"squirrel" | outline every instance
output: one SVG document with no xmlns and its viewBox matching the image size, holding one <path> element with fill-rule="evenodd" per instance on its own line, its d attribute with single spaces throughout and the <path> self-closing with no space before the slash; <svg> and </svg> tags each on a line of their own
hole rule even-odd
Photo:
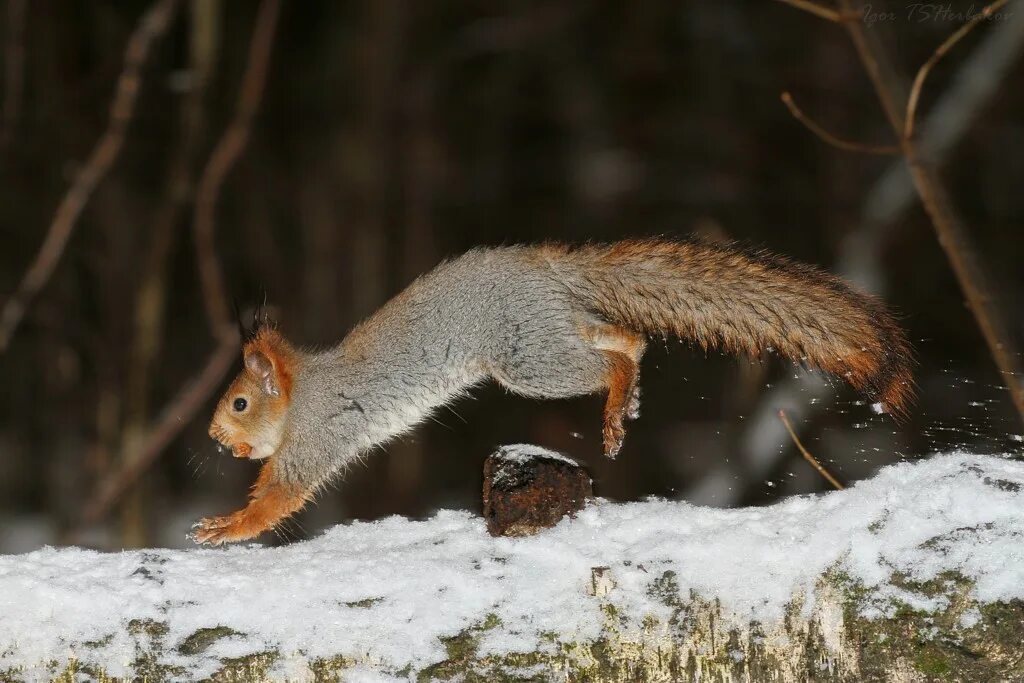
<svg viewBox="0 0 1024 683">
<path fill-rule="evenodd" d="M 265 320 L 243 344 L 244 367 L 218 403 L 208 433 L 237 457 L 264 460 L 246 508 L 227 516 L 204 519 L 195 525 L 192 537 L 197 543 L 217 544 L 250 539 L 274 527 L 302 507 L 340 471 L 374 447 L 412 428 L 437 408 L 452 401 L 489 378 L 516 395 L 552 399 L 607 392 L 602 429 L 604 455 L 615 458 L 625 437 L 624 420 L 639 417 L 638 372 L 648 336 L 676 336 L 704 347 L 755 354 L 774 349 L 780 356 L 843 378 L 899 420 L 913 397 L 911 346 L 886 305 L 816 268 L 760 251 L 698 241 L 647 239 L 575 246 L 555 244 L 477 248 L 444 263 L 419 278 L 327 351 L 305 351 L 292 345 Z"/>
</svg>

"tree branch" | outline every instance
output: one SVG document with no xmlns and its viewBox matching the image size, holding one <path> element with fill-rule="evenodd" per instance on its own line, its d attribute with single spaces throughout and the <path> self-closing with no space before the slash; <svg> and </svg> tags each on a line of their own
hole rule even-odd
<svg viewBox="0 0 1024 683">
<path fill-rule="evenodd" d="M 58 262 L 84 208 L 96 188 L 109 171 L 120 153 L 141 87 L 141 72 L 154 42 L 167 31 L 179 0 L 157 0 L 140 19 L 127 44 L 123 70 L 118 80 L 110 111 L 108 127 L 94 148 L 87 162 L 78 172 L 72 185 L 59 205 L 40 250 L 16 290 L 7 301 L 0 316 L 0 352 L 5 351 L 12 337 L 33 299 L 49 280 Z"/>
<path fill-rule="evenodd" d="M 792 115 L 811 132 L 826 143 L 843 150 L 878 155 L 891 155 L 900 153 L 900 147 L 895 145 L 873 145 L 842 139 L 826 130 L 810 118 L 797 106 L 789 92 L 782 92 L 781 99 Z"/>
<path fill-rule="evenodd" d="M 908 100 L 902 96 L 903 89 L 884 47 L 873 33 L 867 33 L 860 22 L 847 22 L 845 25 L 895 133 L 900 136 L 900 144 L 916 189 L 967 300 L 1019 413 L 1024 419 L 1024 370 L 1000 310 L 993 303 L 992 288 L 985 269 L 981 266 L 969 236 L 934 168 L 923 156 L 912 139 L 903 135 L 907 125 L 907 116 L 898 103 Z M 839 0 L 843 12 L 853 12 L 853 0 Z"/>
<path fill-rule="evenodd" d="M 224 179 L 243 151 L 249 138 L 252 121 L 261 101 L 280 7 L 280 0 L 264 0 L 259 9 L 250 45 L 248 61 L 243 78 L 235 115 L 207 162 L 197 190 L 194 227 L 198 262 L 209 324 L 218 344 L 198 376 L 183 388 L 165 410 L 136 452 L 123 454 L 121 469 L 106 477 L 83 512 L 83 524 L 95 523 L 104 517 L 147 469 L 157 460 L 178 433 L 195 415 L 217 388 L 233 362 L 238 351 L 239 337 L 231 320 L 214 238 L 216 201 Z"/>
<path fill-rule="evenodd" d="M 989 17 L 1009 1 L 1007 0 L 997 0 L 986 7 L 963 26 L 944 41 L 918 71 L 911 89 L 906 110 L 906 117 L 905 128 L 903 136 L 908 139 L 913 136 L 917 106 L 924 83 L 931 70 L 945 54 L 981 22 Z"/>
<path fill-rule="evenodd" d="M 846 487 L 840 483 L 804 446 L 795 432 L 784 410 L 779 410 L 778 415 L 793 442 L 806 461 L 810 463 L 815 470 L 833 486 L 836 490 L 842 490 Z"/>
<path fill-rule="evenodd" d="M 250 45 L 248 61 L 240 89 L 235 115 L 211 155 L 199 181 L 197 188 L 194 223 L 196 254 L 208 322 L 215 335 L 219 337 L 233 329 L 222 270 L 217 259 L 214 240 L 216 203 L 224 180 L 243 152 L 249 140 L 253 119 L 262 99 L 277 20 L 280 8 L 280 0 L 263 0 L 259 9 Z"/>
<path fill-rule="evenodd" d="M 782 3 L 809 13 L 825 20 L 837 23 L 841 23 L 855 16 L 856 15 L 847 15 L 836 10 L 817 3 L 810 0 L 776 0 Z"/>
<path fill-rule="evenodd" d="M 1000 91 L 1000 86 L 1024 49 L 1024 12 L 1015 12 L 996 24 L 960 67 L 919 128 L 917 146 L 932 163 L 940 164 L 962 140 L 978 116 Z M 767 391 L 753 415 L 747 420 L 737 459 L 717 465 L 707 490 L 731 490 L 734 497 L 718 502 L 735 503 L 742 499 L 741 491 L 734 486 L 737 465 L 751 480 L 758 481 L 771 473 L 788 451 L 783 446 L 788 436 L 774 413 L 784 406 L 788 415 L 796 417 L 820 411 L 834 395 L 828 384 L 814 374 L 799 378 L 782 380 Z M 919 197 L 904 161 L 901 157 L 893 161 L 865 195 L 858 227 L 845 237 L 831 270 L 876 295 L 884 295 L 887 280 L 879 262 L 887 243 L 897 235 L 901 218 Z"/>
<path fill-rule="evenodd" d="M 220 0 L 205 0 L 190 4 L 189 39 L 189 62 L 190 84 L 180 103 L 178 137 L 172 144 L 167 165 L 165 187 L 147 231 L 149 239 L 134 297 L 133 316 L 133 332 L 127 358 L 122 404 L 124 408 L 119 450 L 119 457 L 136 457 L 153 429 L 151 407 L 151 378 L 165 341 L 168 269 L 185 212 L 190 212 L 196 179 L 195 166 L 205 138 L 206 125 L 205 98 L 216 59 L 221 8 Z M 122 538 L 125 543 L 142 542 L 146 527 L 142 522 L 147 500 L 148 487 L 137 486 L 126 495 L 122 507 Z M 131 463 L 117 460 L 104 473 Z"/>
<path fill-rule="evenodd" d="M 236 358 L 238 341 L 237 336 L 224 336 L 199 374 L 183 388 L 164 410 L 138 450 L 120 459 L 121 468 L 104 478 L 93 497 L 82 510 L 82 525 L 95 523 L 107 515 L 118 501 L 159 457 L 184 426 L 192 420 L 211 394 L 216 390 L 224 376 Z"/>
</svg>

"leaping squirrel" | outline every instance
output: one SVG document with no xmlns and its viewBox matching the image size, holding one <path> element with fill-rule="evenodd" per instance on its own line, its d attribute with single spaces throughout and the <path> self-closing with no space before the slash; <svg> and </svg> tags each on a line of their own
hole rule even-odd
<svg viewBox="0 0 1024 683">
<path fill-rule="evenodd" d="M 818 269 L 765 253 L 694 241 L 633 240 L 604 245 L 567 246 L 558 244 L 473 249 L 420 277 L 329 350 L 312 352 L 293 347 L 274 327 L 264 324 L 243 345 L 244 367 L 217 405 L 208 433 L 238 457 L 265 460 L 246 507 L 232 515 L 201 520 L 192 532 L 195 542 L 217 544 L 254 538 L 302 508 L 320 488 L 362 453 L 412 428 L 436 409 L 492 378 L 513 393 L 536 398 L 562 398 L 607 391 L 603 422 L 604 454 L 614 458 L 624 443 L 624 420 L 639 416 L 638 370 L 648 335 L 674 335 L 705 347 L 756 354 L 771 348 L 786 358 L 838 375 L 897 417 L 904 414 L 912 397 L 911 348 L 903 331 L 883 304 Z"/>
</svg>

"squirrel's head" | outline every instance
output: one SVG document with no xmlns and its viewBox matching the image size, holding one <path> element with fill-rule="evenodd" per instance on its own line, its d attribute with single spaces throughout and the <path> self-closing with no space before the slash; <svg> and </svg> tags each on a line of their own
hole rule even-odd
<svg viewBox="0 0 1024 683">
<path fill-rule="evenodd" d="M 273 455 L 282 442 L 290 399 L 296 352 L 286 340 L 272 327 L 263 324 L 243 346 L 244 368 L 233 381 L 217 405 L 209 430 L 210 436 L 229 449 L 235 457 L 261 459 Z"/>
</svg>

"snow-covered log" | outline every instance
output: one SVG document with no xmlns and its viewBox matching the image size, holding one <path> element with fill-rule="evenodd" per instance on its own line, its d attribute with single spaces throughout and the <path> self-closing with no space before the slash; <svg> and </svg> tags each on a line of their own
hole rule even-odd
<svg viewBox="0 0 1024 683">
<path fill-rule="evenodd" d="M 398 518 L 339 526 L 313 540 L 275 549 L 260 547 L 107 553 L 55 548 L 0 559 L 0 680 L 120 677 L 185 680 L 209 676 L 223 680 L 331 680 L 806 681 L 1024 680 L 1024 463 L 1007 458 L 954 454 L 895 465 L 845 491 L 795 498 L 764 509 L 719 510 L 663 501 L 617 504 L 598 501 L 552 529 L 527 538 L 491 538 L 478 515 L 445 511 L 424 522 Z"/>
</svg>

